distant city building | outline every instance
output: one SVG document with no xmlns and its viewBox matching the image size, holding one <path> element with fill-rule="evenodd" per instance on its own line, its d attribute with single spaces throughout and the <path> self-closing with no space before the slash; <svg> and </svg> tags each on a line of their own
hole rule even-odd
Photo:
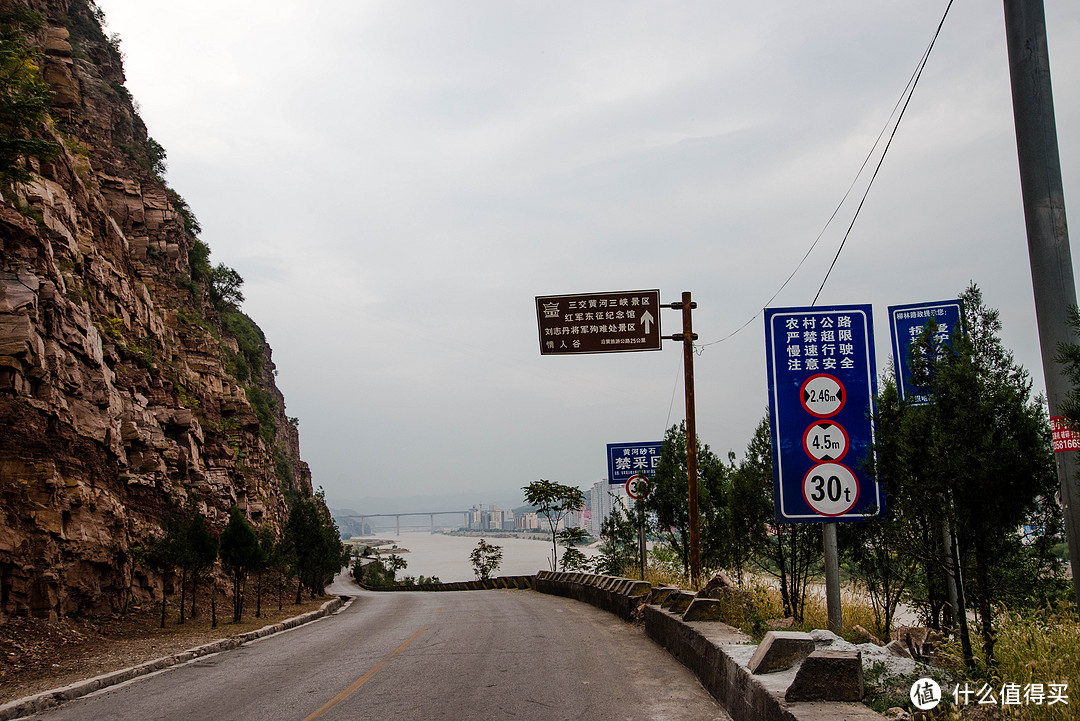
<svg viewBox="0 0 1080 721">
<path fill-rule="evenodd" d="M 515 530 L 541 530 L 541 522 L 539 516 L 534 512 L 527 512 L 515 519 Z"/>
<path fill-rule="evenodd" d="M 588 531 L 588 523 L 589 515 L 584 505 L 576 511 L 569 511 L 565 516 L 565 526 L 569 528 L 584 528 Z"/>
<path fill-rule="evenodd" d="M 610 515 L 617 502 L 626 510 L 630 507 L 629 499 L 624 484 L 611 484 L 606 480 L 594 483 L 590 492 L 591 512 L 587 527 L 591 535 L 596 537 L 600 536 L 603 523 Z"/>
<path fill-rule="evenodd" d="M 500 509 L 494 503 L 486 507 L 482 505 L 470 507 L 468 529 L 484 531 L 493 530 L 499 531 L 508 530 L 514 530 L 515 524 L 513 511 Z"/>
</svg>

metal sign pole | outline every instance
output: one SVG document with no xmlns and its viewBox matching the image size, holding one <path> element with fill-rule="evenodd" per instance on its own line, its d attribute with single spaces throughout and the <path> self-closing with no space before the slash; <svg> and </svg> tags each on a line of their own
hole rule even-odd
<svg viewBox="0 0 1080 721">
<path fill-rule="evenodd" d="M 641 574 L 641 581 L 646 581 L 647 558 L 646 551 L 646 539 L 645 514 L 642 500 L 639 499 L 635 501 L 638 518 L 639 542 L 639 551 Z"/>
<path fill-rule="evenodd" d="M 826 588 L 827 615 L 829 629 L 833 634 L 841 635 L 843 626 L 842 617 L 841 594 L 839 574 L 839 559 L 837 535 L 837 523 L 825 523 L 823 529 L 824 557 Z"/>
</svg>

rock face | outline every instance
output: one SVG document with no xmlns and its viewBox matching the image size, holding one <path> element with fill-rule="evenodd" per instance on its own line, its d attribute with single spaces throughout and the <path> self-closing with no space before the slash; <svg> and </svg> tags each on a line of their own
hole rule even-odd
<svg viewBox="0 0 1080 721">
<path fill-rule="evenodd" d="M 211 294 L 204 248 L 191 232 L 197 229 L 184 203 L 155 172 L 156 149 L 126 92 L 120 55 L 102 32 L 92 5 L 85 0 L 15 0 L 45 15 L 46 25 L 27 39 L 41 49 L 41 76 L 52 87 L 52 126 L 41 130 L 61 147 L 54 159 L 26 161 L 34 181 L 7 189 L 0 204 L 0 622 L 10 614 L 56 615 L 115 611 L 128 602 L 160 597 L 165 580 L 134 561 L 133 546 L 144 546 L 160 533 L 166 512 L 190 505 L 205 514 L 212 527 L 222 528 L 234 504 L 255 524 L 281 529 L 290 494 L 312 495 L 310 472 L 300 459 L 298 431 L 285 417 L 284 400 L 275 386 L 270 349 L 251 320 Z"/>
</svg>

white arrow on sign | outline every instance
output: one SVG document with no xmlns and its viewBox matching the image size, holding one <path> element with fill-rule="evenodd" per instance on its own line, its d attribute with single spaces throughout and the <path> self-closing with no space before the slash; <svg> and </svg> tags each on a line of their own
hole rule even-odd
<svg viewBox="0 0 1080 721">
<path fill-rule="evenodd" d="M 655 319 L 649 311 L 647 311 L 641 316 L 641 320 L 644 326 L 644 330 L 646 334 L 650 334 L 650 327 L 653 322 L 655 322 Z"/>
</svg>

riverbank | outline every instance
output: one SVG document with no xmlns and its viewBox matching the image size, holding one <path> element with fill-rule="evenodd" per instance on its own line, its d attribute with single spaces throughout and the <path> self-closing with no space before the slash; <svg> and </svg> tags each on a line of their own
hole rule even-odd
<svg viewBox="0 0 1080 721">
<path fill-rule="evenodd" d="M 551 569 L 551 536 L 503 531 L 484 533 L 475 532 L 431 533 L 426 531 L 404 532 L 378 548 L 383 555 L 397 554 L 406 560 L 406 567 L 398 571 L 397 577 L 412 576 L 438 577 L 442 582 L 472 581 L 476 576 L 469 556 L 482 536 L 488 543 L 501 547 L 503 554 L 502 563 L 491 575 L 524 576 Z M 599 553 L 594 549 L 578 547 L 582 552 L 591 557 Z M 560 559 L 564 549 L 560 545 L 559 553 Z"/>
</svg>

